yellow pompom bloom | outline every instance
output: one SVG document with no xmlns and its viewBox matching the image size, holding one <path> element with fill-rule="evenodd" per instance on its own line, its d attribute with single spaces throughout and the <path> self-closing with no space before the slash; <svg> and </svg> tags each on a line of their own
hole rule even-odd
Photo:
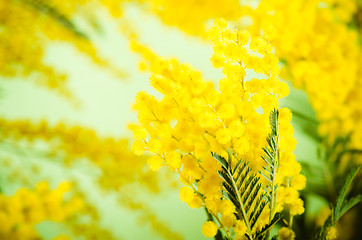
<svg viewBox="0 0 362 240">
<path fill-rule="evenodd" d="M 243 136 L 244 134 L 245 129 L 245 125 L 240 121 L 232 121 L 229 125 L 228 127 L 233 138 L 238 138 Z"/>
<path fill-rule="evenodd" d="M 147 143 L 147 146 L 146 144 L 148 151 L 149 151 L 159 154 L 161 154 L 163 149 L 161 148 L 163 148 L 162 141 L 158 140 L 160 139 L 155 139 L 151 138 Z"/>
<path fill-rule="evenodd" d="M 218 68 L 224 67 L 225 65 L 225 60 L 221 55 L 217 55 L 215 54 L 211 57 L 210 61 L 211 60 L 213 67 Z"/>
<path fill-rule="evenodd" d="M 204 200 L 205 202 L 205 206 L 208 210 L 210 213 L 217 214 L 218 212 L 219 205 L 221 200 L 220 199 L 216 199 L 212 197 L 209 197 Z"/>
<path fill-rule="evenodd" d="M 337 229 L 333 226 L 334 227 L 330 227 L 327 229 L 326 240 L 333 240 L 337 239 Z"/>
<path fill-rule="evenodd" d="M 305 176 L 301 174 L 298 174 L 294 176 L 293 177 L 291 181 L 291 187 L 297 190 L 301 190 L 305 188 L 306 184 L 306 178 Z"/>
<path fill-rule="evenodd" d="M 183 186 L 180 190 L 179 198 L 183 201 L 187 203 L 188 202 L 192 200 L 194 196 L 194 191 L 190 188 L 186 186 L 184 188 Z"/>
<path fill-rule="evenodd" d="M 243 45 L 248 43 L 249 42 L 251 37 L 249 32 L 244 30 L 245 31 L 240 31 L 238 34 L 237 38 L 238 42 Z"/>
<path fill-rule="evenodd" d="M 227 144 L 231 139 L 231 133 L 229 129 L 223 128 L 221 129 L 219 129 L 216 133 L 216 137 L 218 141 L 222 144 Z"/>
<path fill-rule="evenodd" d="M 290 213 L 292 216 L 296 215 L 300 215 L 304 213 L 305 210 L 303 204 L 304 206 L 302 199 L 298 198 L 293 202 L 293 203 L 289 205 L 289 209 Z"/>
<path fill-rule="evenodd" d="M 204 235 L 205 236 L 209 238 L 214 237 L 217 233 L 218 227 L 215 222 L 210 221 L 205 222 L 202 226 L 201 229 L 201 230 Z"/>
<path fill-rule="evenodd" d="M 153 171 L 156 171 L 162 166 L 163 160 L 162 158 L 156 155 L 154 156 L 152 156 L 147 159 L 147 161 L 150 167 Z"/>
<path fill-rule="evenodd" d="M 166 157 L 166 162 L 171 168 L 176 169 L 180 168 L 182 163 L 181 158 L 181 154 L 177 152 L 169 152 Z"/>
<path fill-rule="evenodd" d="M 203 205 L 203 199 L 202 201 L 201 197 L 195 195 L 193 199 L 189 202 L 188 203 L 189 207 L 194 209 L 199 208 Z"/>
<path fill-rule="evenodd" d="M 293 240 L 295 239 L 295 235 L 294 231 L 289 228 L 285 227 L 283 227 L 279 229 L 278 234 L 280 240 Z"/>
<path fill-rule="evenodd" d="M 227 21 L 226 20 L 222 18 L 219 18 L 214 21 L 214 25 L 218 28 L 222 29 L 227 27 L 228 25 Z"/>
<path fill-rule="evenodd" d="M 221 220 L 224 226 L 227 226 L 225 227 L 230 228 L 234 226 L 235 225 L 237 220 L 234 214 L 224 214 L 223 216 L 222 214 Z"/>
<path fill-rule="evenodd" d="M 129 124 L 128 127 L 131 131 L 132 130 L 134 135 L 136 139 L 142 139 L 142 140 L 146 139 L 146 138 L 148 134 L 147 130 L 144 128 L 133 124 Z"/>
<path fill-rule="evenodd" d="M 232 215 L 235 211 L 235 207 L 233 203 L 229 200 L 225 199 L 226 200 L 222 200 L 219 206 L 219 212 L 225 215 Z"/>
<path fill-rule="evenodd" d="M 181 200 L 185 202 L 192 208 L 199 208 L 201 207 L 203 202 L 201 198 L 195 194 L 193 190 L 188 187 L 185 186 L 180 189 L 179 197 L 180 199 Z"/>
<path fill-rule="evenodd" d="M 146 146 L 145 142 L 142 140 L 137 140 L 133 143 L 132 148 L 133 152 L 137 155 L 141 155 L 144 154 L 145 150 L 145 146 Z"/>
<path fill-rule="evenodd" d="M 234 230 L 236 234 L 236 236 L 240 238 L 240 237 L 244 237 L 245 233 L 247 229 L 247 226 L 246 226 L 244 221 L 238 220 L 237 221 L 234 227 Z"/>
</svg>

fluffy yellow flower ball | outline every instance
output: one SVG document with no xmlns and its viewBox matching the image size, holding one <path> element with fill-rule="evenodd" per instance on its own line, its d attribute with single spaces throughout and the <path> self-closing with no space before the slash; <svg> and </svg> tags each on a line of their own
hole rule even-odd
<svg viewBox="0 0 362 240">
<path fill-rule="evenodd" d="M 286 227 L 283 227 L 279 229 L 278 234 L 280 240 L 294 240 L 295 238 L 295 233 L 290 229 Z"/>
<path fill-rule="evenodd" d="M 214 237 L 217 233 L 218 227 L 215 223 L 211 221 L 208 221 L 204 223 L 201 229 L 202 233 L 207 237 L 209 238 Z"/>
<path fill-rule="evenodd" d="M 337 239 L 337 229 L 334 227 L 330 227 L 327 229 L 326 240 L 333 240 Z"/>
<path fill-rule="evenodd" d="M 183 202 L 188 202 L 192 200 L 194 196 L 194 191 L 188 187 L 185 186 L 180 189 L 180 193 L 179 196 L 180 200 L 185 201 Z"/>
</svg>

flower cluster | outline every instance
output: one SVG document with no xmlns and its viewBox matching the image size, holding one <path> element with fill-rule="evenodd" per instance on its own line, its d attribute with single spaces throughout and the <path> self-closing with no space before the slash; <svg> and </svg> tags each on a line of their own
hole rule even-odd
<svg viewBox="0 0 362 240">
<path fill-rule="evenodd" d="M 0 237 L 3 239 L 37 239 L 39 236 L 34 226 L 43 221 L 49 221 L 62 222 L 74 215 L 83 208 L 83 202 L 81 198 L 76 197 L 66 198 L 66 193 L 71 189 L 71 185 L 67 182 L 62 183 L 56 189 L 52 190 L 49 187 L 47 182 L 39 182 L 33 191 L 25 188 L 20 189 L 12 196 L 7 196 L 0 193 L 0 218 L 2 223 L 0 229 Z"/>
<path fill-rule="evenodd" d="M 210 20 L 216 18 L 226 18 L 230 20 L 236 20 L 245 12 L 240 4 L 238 0 L 215 0 L 211 2 L 207 1 L 187 0 L 180 2 L 164 0 L 144 0 L 139 2 L 143 5 L 145 5 L 146 9 L 150 10 L 160 18 L 165 25 L 176 26 L 183 31 L 192 35 L 205 36 L 205 27 Z"/>
<path fill-rule="evenodd" d="M 37 142 L 41 141 L 47 144 L 48 148 L 46 153 L 54 159 L 61 159 L 67 166 L 78 160 L 84 158 L 88 158 L 93 164 L 99 168 L 102 174 L 99 179 L 99 183 L 102 188 L 109 190 L 117 190 L 124 185 L 129 183 L 136 182 L 140 183 L 147 187 L 150 191 L 158 192 L 158 179 L 155 173 L 145 168 L 146 163 L 146 159 L 133 154 L 129 149 L 129 144 L 127 139 L 116 139 L 111 137 L 103 138 L 97 135 L 96 131 L 78 126 L 71 127 L 61 123 L 56 126 L 50 126 L 47 122 L 43 121 L 41 123 L 35 124 L 28 120 L 13 121 L 4 119 L 0 119 L 0 140 L 11 142 L 15 144 L 21 140 L 25 140 L 31 145 L 35 147 Z"/>
<path fill-rule="evenodd" d="M 204 206 L 213 216 L 218 224 L 216 228 L 220 228 L 229 236 L 232 228 L 238 238 L 242 238 L 247 230 L 244 222 L 235 218 L 236 208 L 222 193 L 222 182 L 217 172 L 222 167 L 210 154 L 214 152 L 226 158 L 232 153 L 233 165 L 239 159 L 245 159 L 257 175 L 266 166 L 262 158 L 267 137 L 270 133 L 269 117 L 273 109 L 278 109 L 278 99 L 288 95 L 288 86 L 277 78 L 279 72 L 278 59 L 273 53 L 273 49 L 268 39 L 262 36 L 253 38 L 247 32 L 228 28 L 225 21 L 219 19 L 208 33 L 214 44 L 214 54 L 211 59 L 214 66 L 222 68 L 225 77 L 219 81 L 219 90 L 215 89 L 213 83 L 203 79 L 200 73 L 187 64 L 181 64 L 175 59 L 170 60 L 159 58 L 144 47 L 134 44 L 132 49 L 141 53 L 147 63 L 142 65 L 153 72 L 149 83 L 164 96 L 159 99 L 145 92 L 138 93 L 134 107 L 138 112 L 139 127 L 133 126 L 135 141 L 133 148 L 138 155 L 147 151 L 153 154 L 149 159 L 150 166 L 156 170 L 162 165 L 166 165 L 179 174 L 184 187 L 180 191 L 180 198 L 193 208 Z M 301 168 L 293 153 L 296 141 L 292 136 L 291 113 L 288 109 L 280 109 L 279 124 L 280 141 L 278 148 L 278 171 L 275 176 L 279 186 L 279 192 L 275 213 L 287 208 L 291 215 L 301 214 L 304 210 L 302 200 L 298 198 L 298 190 L 304 189 L 305 179 L 300 173 Z M 214 223 L 206 222 L 202 230 L 211 238 L 216 232 Z M 266 216 L 257 223 L 259 229 L 269 222 Z M 252 72 L 261 78 L 250 78 Z M 266 210 L 262 213 L 269 217 L 269 212 Z"/>
<path fill-rule="evenodd" d="M 302 88 L 306 93 L 319 121 L 319 133 L 321 137 L 326 137 L 332 142 L 339 136 L 351 136 L 350 147 L 356 149 L 362 149 L 362 131 L 358 130 L 362 124 L 360 120 L 362 115 L 359 104 L 362 98 L 359 90 L 362 80 L 360 71 L 361 59 L 361 48 L 360 44 L 362 33 L 361 28 L 362 24 L 361 5 L 357 0 L 348 1 L 336 0 L 330 0 L 324 1 L 316 0 L 308 1 L 307 5 L 304 0 L 286 1 L 270 0 L 258 1 L 256 5 L 250 1 L 240 2 L 232 1 L 219 5 L 213 1 L 207 2 L 184 1 L 182 7 L 171 1 L 158 1 L 152 0 L 150 4 L 157 15 L 162 19 L 165 24 L 174 25 L 191 35 L 200 35 L 204 30 L 208 19 L 222 17 L 232 21 L 246 29 L 254 36 L 258 36 L 262 28 L 276 49 L 276 54 L 283 62 L 282 76 L 286 79 L 290 79 L 293 85 L 298 88 Z"/>
<path fill-rule="evenodd" d="M 362 148 L 361 132 L 355 128 L 356 124 L 360 125 L 360 107 L 355 104 L 361 98 L 356 91 L 361 83 L 360 64 L 361 47 L 358 43 L 358 30 L 349 27 L 346 23 L 350 22 L 357 10 L 357 1 L 340 1 L 336 0 L 326 1 L 312 0 L 307 4 L 303 1 L 274 1 L 261 1 L 257 8 L 249 13 L 254 22 L 248 29 L 256 34 L 260 28 L 272 30 L 274 36 L 272 42 L 276 49 L 277 55 L 285 62 L 284 75 L 286 79 L 291 79 L 294 86 L 304 89 L 320 123 L 319 132 L 322 137 L 328 136 L 332 141 L 338 136 L 346 136 L 351 133 L 358 136 L 352 137 L 351 146 Z"/>
<path fill-rule="evenodd" d="M 93 62 L 103 67 L 109 68 L 120 76 L 124 75 L 111 64 L 99 56 L 95 48 L 85 35 L 79 31 L 71 20 L 78 14 L 82 14 L 82 8 L 86 8 L 89 11 L 94 11 L 101 4 L 110 9 L 116 17 L 117 9 L 108 1 L 94 2 L 91 4 L 87 1 L 83 0 L 71 1 L 59 1 L 55 0 L 49 1 L 22 0 L 18 1 L 0 1 L 0 26 L 1 30 L 0 35 L 0 75 L 7 77 L 18 77 L 21 79 L 29 79 L 40 85 L 45 86 L 65 96 L 71 95 L 66 85 L 66 76 L 56 70 L 50 65 L 43 61 L 47 46 L 56 40 L 73 43 L 78 50 L 92 58 Z"/>
</svg>

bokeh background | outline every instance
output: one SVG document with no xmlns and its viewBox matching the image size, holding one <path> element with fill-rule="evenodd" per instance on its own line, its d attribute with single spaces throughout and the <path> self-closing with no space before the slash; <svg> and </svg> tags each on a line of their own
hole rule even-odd
<svg viewBox="0 0 362 240">
<path fill-rule="evenodd" d="M 222 76 L 221 70 L 212 67 L 209 60 L 213 51 L 212 46 L 203 38 L 189 36 L 175 27 L 165 25 L 155 14 L 142 8 L 136 3 L 123 4 L 123 11 L 121 17 L 116 16 L 106 7 L 99 7 L 74 19 L 75 25 L 84 31 L 91 41 L 98 56 L 110 63 L 111 67 L 98 64 L 87 54 L 82 52 L 70 41 L 55 40 L 43 47 L 42 61 L 54 69 L 67 75 L 66 87 L 71 94 L 71 98 L 38 84 L 24 76 L 0 76 L 0 116 L 7 121 L 14 121 L 27 119 L 35 125 L 45 120 L 49 126 L 56 126 L 59 122 L 69 126 L 79 126 L 94 130 L 99 138 L 129 138 L 129 150 L 132 142 L 132 134 L 127 125 L 137 121 L 136 114 L 131 108 L 138 91 L 145 91 L 157 95 L 154 89 L 149 86 L 148 78 L 151 74 L 139 71 L 139 56 L 130 50 L 130 40 L 135 32 L 137 39 L 159 55 L 166 57 L 175 57 L 182 62 L 190 63 L 197 69 L 201 70 L 205 78 L 217 82 Z M 157 191 L 142 190 L 134 181 L 112 189 L 105 189 L 97 183 L 100 175 L 97 165 L 87 162 L 87 157 L 71 159 L 72 164 L 64 164 L 48 152 L 49 146 L 30 144 L 23 140 L 9 141 L 3 136 L 0 142 L 0 156 L 2 163 L 0 170 L 1 195 L 11 196 L 21 187 L 33 188 L 37 182 L 44 180 L 49 182 L 53 189 L 61 182 L 70 181 L 78 185 L 78 191 L 84 195 L 84 199 L 97 210 L 99 217 L 97 224 L 113 235 L 115 239 L 174 239 L 161 230 L 164 225 L 172 232 L 184 239 L 207 239 L 200 233 L 201 226 L 205 221 L 206 215 L 203 209 L 192 209 L 178 199 L 178 176 L 162 168 L 156 182 L 159 186 Z M 295 151 L 298 161 L 311 162 L 316 158 L 316 140 L 306 133 L 306 129 L 315 130 L 316 126 L 305 120 L 305 117 L 315 119 L 314 113 L 308 102 L 305 92 L 291 87 L 291 95 L 280 104 L 302 113 L 302 117 L 294 114 L 293 123 L 298 144 Z M 74 239 L 89 239 L 71 232 L 67 224 L 54 221 L 43 221 L 34 225 L 40 236 L 45 239 L 52 239 L 61 234 L 69 234 Z M 306 201 L 311 201 L 309 214 L 315 214 L 326 203 L 317 196 L 310 195 Z M 125 196 L 134 200 L 148 210 L 127 205 L 118 200 Z M 24 1 L 12 1 L 0 0 L 0 6 L 4 7 L 8 4 L 25 4 Z M 36 15 L 45 13 L 38 9 L 27 9 Z M 109 176 L 110 181 L 117 181 L 117 176 Z M 137 161 L 125 157 L 119 161 Z M 58 23 L 45 18 L 49 25 Z M 145 164 L 142 171 L 150 171 Z M 121 71 L 125 75 L 120 77 L 117 71 Z M 9 54 L 3 50 L 1 54 Z"/>
</svg>

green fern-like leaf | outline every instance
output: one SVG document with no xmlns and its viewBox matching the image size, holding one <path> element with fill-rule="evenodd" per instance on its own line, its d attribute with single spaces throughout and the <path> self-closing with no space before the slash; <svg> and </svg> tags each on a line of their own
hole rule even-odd
<svg viewBox="0 0 362 240">
<path fill-rule="evenodd" d="M 350 209 L 360 202 L 362 202 L 362 195 L 356 195 L 358 196 L 354 197 L 347 201 L 345 203 L 342 207 L 340 211 L 340 217 L 342 216 Z"/>
<path fill-rule="evenodd" d="M 275 209 L 278 186 L 275 181 L 275 176 L 278 168 L 279 134 L 278 124 L 279 112 L 278 110 L 273 110 L 270 115 L 269 121 L 270 119 L 271 132 L 267 139 L 267 146 L 263 149 L 266 155 L 262 156 L 266 164 L 260 174 L 266 178 L 269 183 L 263 189 L 259 176 L 253 172 L 247 161 L 240 159 L 232 168 L 232 152 L 229 152 L 229 159 L 227 160 L 216 153 L 212 153 L 212 155 L 221 165 L 223 169 L 218 172 L 223 181 L 223 186 L 225 195 L 235 206 L 237 210 L 237 218 L 243 220 L 247 228 L 246 237 L 249 239 L 262 239 L 267 238 L 271 229 L 274 225 L 280 219 L 280 215 L 275 216 Z M 260 230 L 256 231 L 257 223 L 263 211 L 269 204 L 270 209 L 269 224 Z"/>
<path fill-rule="evenodd" d="M 327 229 L 332 226 L 334 226 L 343 215 L 350 209 L 362 201 L 362 196 L 358 195 L 346 201 L 346 197 L 349 189 L 358 171 L 360 170 L 361 166 L 356 166 L 358 167 L 354 167 L 348 175 L 346 179 L 340 192 L 335 205 L 332 209 L 332 213 L 331 214 L 320 231 L 318 235 L 318 239 L 325 239 Z"/>
<path fill-rule="evenodd" d="M 255 236 L 261 234 L 255 230 L 256 225 L 263 211 L 268 204 L 265 199 L 265 193 L 261 186 L 260 179 L 256 174 L 252 172 L 246 161 L 242 159 L 238 161 L 234 168 L 231 167 L 231 156 L 229 157 L 229 161 L 214 152 L 212 156 L 221 163 L 223 169 L 218 172 L 223 181 L 224 192 L 227 198 L 235 205 L 237 212 L 237 218 L 243 220 L 247 227 L 246 237 L 249 239 L 259 239 Z"/>
<path fill-rule="evenodd" d="M 343 211 L 341 211 L 346 202 L 345 199 L 349 188 L 352 183 L 352 182 L 360 168 L 360 166 L 358 167 L 353 168 L 349 175 L 348 175 L 344 184 L 337 199 L 336 205 L 333 212 L 334 213 L 333 216 L 336 221 L 342 216 L 341 213 Z"/>
<path fill-rule="evenodd" d="M 270 224 L 274 218 L 275 212 L 275 208 L 277 196 L 277 190 L 278 186 L 276 185 L 275 178 L 278 167 L 278 162 L 279 140 L 279 129 L 278 125 L 279 111 L 275 109 L 270 113 L 269 119 L 271 128 L 271 132 L 267 139 L 267 146 L 263 149 L 266 155 L 262 157 L 266 164 L 263 168 L 261 175 L 267 179 L 269 183 L 265 189 L 266 193 L 267 202 L 269 203 L 270 211 L 269 220 Z"/>
<path fill-rule="evenodd" d="M 272 221 L 261 229 L 256 237 L 256 239 L 263 239 L 263 236 L 265 236 L 267 232 L 271 231 L 270 230 L 274 225 L 275 224 L 282 218 L 282 216 L 279 212 L 279 214 L 276 214 Z M 276 236 L 272 237 L 272 239 L 279 239 L 277 238 L 279 237 Z"/>
</svg>

